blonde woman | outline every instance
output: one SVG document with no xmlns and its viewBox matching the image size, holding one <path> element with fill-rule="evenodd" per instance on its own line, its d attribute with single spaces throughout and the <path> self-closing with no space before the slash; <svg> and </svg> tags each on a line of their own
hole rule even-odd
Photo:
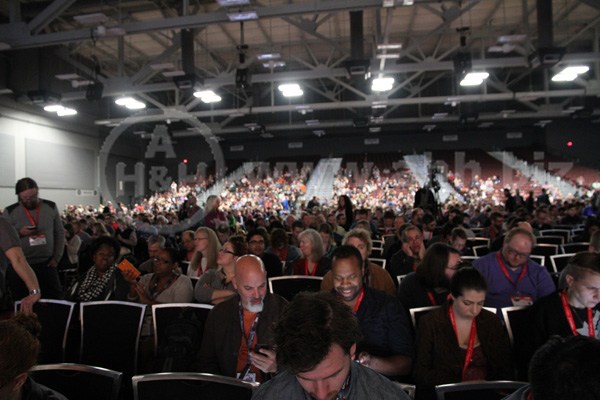
<svg viewBox="0 0 600 400">
<path fill-rule="evenodd" d="M 212 269 L 217 268 L 217 259 L 218 253 L 221 247 L 220 243 L 216 234 L 213 230 L 207 227 L 199 227 L 194 234 L 194 240 L 196 252 L 193 257 L 187 270 L 187 275 L 190 277 L 199 277 L 208 269 Z"/>
</svg>

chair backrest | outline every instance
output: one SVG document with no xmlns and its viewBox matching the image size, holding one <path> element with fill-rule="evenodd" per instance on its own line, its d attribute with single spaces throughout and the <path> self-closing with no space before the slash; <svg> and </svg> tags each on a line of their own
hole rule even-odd
<svg viewBox="0 0 600 400">
<path fill-rule="evenodd" d="M 474 255 L 472 256 L 461 256 L 461 260 L 471 262 L 481 257 Z"/>
<path fill-rule="evenodd" d="M 564 242 L 567 243 L 571 241 L 571 230 L 569 229 L 548 229 L 546 230 L 540 230 L 539 232 L 540 236 L 561 236 L 564 238 Z"/>
<path fill-rule="evenodd" d="M 132 376 L 137 370 L 137 362 L 139 338 L 146 305 L 119 301 L 100 301 L 98 302 L 85 302 L 80 304 L 81 332 L 81 349 L 80 358 L 82 363 L 103 367 L 123 372 L 127 376 Z"/>
<path fill-rule="evenodd" d="M 419 319 L 426 314 L 431 311 L 441 307 L 442 306 L 426 306 L 428 307 L 424 307 L 412 308 L 409 310 L 414 331 L 416 332 L 417 330 Z"/>
<path fill-rule="evenodd" d="M 372 257 L 381 257 L 383 254 L 383 248 L 372 248 L 371 252 L 369 256 Z"/>
<path fill-rule="evenodd" d="M 530 354 L 529 349 L 529 338 L 531 334 L 531 325 L 529 317 L 529 306 L 513 306 L 509 307 L 505 307 L 501 309 L 502 315 L 509 337 L 511 345 L 513 357 L 517 372 L 518 379 L 526 379 Z"/>
<path fill-rule="evenodd" d="M 41 350 L 38 362 L 43 363 L 54 363 L 63 362 L 65 358 L 65 351 L 68 331 L 71 321 L 75 304 L 67 301 L 46 299 L 42 299 L 34 304 L 33 311 L 37 316 L 42 328 L 40 336 Z M 16 313 L 22 301 L 17 301 L 14 305 Z"/>
<path fill-rule="evenodd" d="M 489 253 L 490 252 L 490 248 L 486 245 L 479 245 L 477 246 L 473 246 L 472 249 L 475 257 L 481 257 Z"/>
<path fill-rule="evenodd" d="M 589 242 L 573 242 L 575 243 L 570 243 L 561 245 L 560 248 L 562 253 L 567 254 L 576 253 L 586 251 L 588 251 L 589 247 Z"/>
<path fill-rule="evenodd" d="M 467 246 L 470 247 L 485 245 L 485 246 L 489 247 L 491 242 L 489 238 L 483 237 L 474 237 L 470 238 L 467 238 Z"/>
<path fill-rule="evenodd" d="M 132 377 L 133 400 L 181 400 L 185 399 L 204 400 L 218 399 L 223 400 L 250 400 L 254 391 L 259 385 L 258 383 L 244 382 L 235 378 L 203 373 L 160 373 L 136 376 Z"/>
<path fill-rule="evenodd" d="M 203 326 L 210 311 L 213 307 L 213 305 L 206 304 L 186 303 L 170 303 L 166 304 L 158 304 L 152 305 L 152 316 L 155 335 L 154 334 L 155 354 L 156 356 L 159 345 L 165 338 L 165 330 L 174 322 L 189 312 L 193 314 L 194 318 Z"/>
<path fill-rule="evenodd" d="M 383 258 L 370 258 L 372 257 L 368 258 L 368 261 L 372 262 L 380 266 L 384 269 L 386 268 L 386 266 L 387 260 Z"/>
<path fill-rule="evenodd" d="M 564 237 L 562 236 L 538 236 L 540 237 L 536 237 L 536 243 L 539 244 L 549 244 L 562 245 L 565 241 Z"/>
<path fill-rule="evenodd" d="M 435 386 L 437 400 L 500 400 L 527 384 L 527 382 L 511 381 L 477 381 L 473 382 L 463 382 L 440 385 Z"/>
<path fill-rule="evenodd" d="M 98 367 L 80 364 L 62 363 L 58 364 L 48 364 L 35 366 L 30 370 L 30 374 L 35 381 L 57 391 L 70 399 L 101 400 L 118 400 L 120 388 L 123 373 L 120 372 Z"/>
<path fill-rule="evenodd" d="M 400 285 L 402 281 L 407 275 L 408 274 L 405 274 L 401 275 L 397 275 L 397 279 L 398 285 Z"/>
<path fill-rule="evenodd" d="M 289 301 L 293 299 L 296 294 L 303 291 L 316 292 L 320 291 L 320 288 L 323 277 L 319 277 L 300 275 L 291 275 L 289 276 L 285 276 L 268 278 L 270 292 L 283 297 Z"/>
<path fill-rule="evenodd" d="M 531 255 L 528 257 L 542 266 L 546 266 L 545 265 L 546 256 L 542 255 Z"/>
<path fill-rule="evenodd" d="M 384 241 L 385 240 L 381 240 L 373 239 L 372 242 L 372 247 L 375 248 L 379 248 L 383 249 Z"/>
<path fill-rule="evenodd" d="M 559 254 L 557 255 L 551 255 L 550 258 L 551 264 L 553 271 L 553 272 L 557 273 L 560 272 L 567 266 L 568 262 L 575 254 Z"/>
</svg>

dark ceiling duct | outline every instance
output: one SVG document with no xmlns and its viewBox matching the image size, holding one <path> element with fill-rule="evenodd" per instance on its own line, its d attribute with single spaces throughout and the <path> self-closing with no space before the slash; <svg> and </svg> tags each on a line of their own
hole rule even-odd
<svg viewBox="0 0 600 400">
<path fill-rule="evenodd" d="M 363 11 L 350 11 L 350 18 L 351 58 L 354 60 L 360 60 L 364 58 L 364 40 L 363 17 Z"/>
<path fill-rule="evenodd" d="M 565 48 L 559 48 L 554 46 L 553 37 L 553 21 L 552 0 L 536 0 L 538 33 L 538 44 L 537 53 L 530 56 L 530 64 L 534 67 L 541 65 L 543 67 L 552 67 L 560 61 L 565 53 Z"/>
<path fill-rule="evenodd" d="M 181 45 L 182 67 L 183 71 L 187 74 L 194 74 L 195 72 L 194 42 L 194 29 L 181 29 Z"/>
</svg>

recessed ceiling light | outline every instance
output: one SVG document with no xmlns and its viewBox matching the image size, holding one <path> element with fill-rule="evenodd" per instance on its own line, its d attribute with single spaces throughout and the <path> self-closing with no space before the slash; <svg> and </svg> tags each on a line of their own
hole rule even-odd
<svg viewBox="0 0 600 400">
<path fill-rule="evenodd" d="M 59 74 L 55 75 L 56 78 L 60 80 L 71 80 L 82 79 L 80 78 L 82 77 L 75 73 L 68 73 L 64 74 Z"/>
</svg>

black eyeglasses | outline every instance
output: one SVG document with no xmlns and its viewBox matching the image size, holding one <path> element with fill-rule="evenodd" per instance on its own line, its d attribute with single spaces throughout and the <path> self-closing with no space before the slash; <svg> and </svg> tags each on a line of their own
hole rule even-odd
<svg viewBox="0 0 600 400">
<path fill-rule="evenodd" d="M 224 248 L 221 248 L 219 251 L 221 252 L 230 254 L 235 256 L 236 254 L 232 251 L 228 250 Z"/>
</svg>

